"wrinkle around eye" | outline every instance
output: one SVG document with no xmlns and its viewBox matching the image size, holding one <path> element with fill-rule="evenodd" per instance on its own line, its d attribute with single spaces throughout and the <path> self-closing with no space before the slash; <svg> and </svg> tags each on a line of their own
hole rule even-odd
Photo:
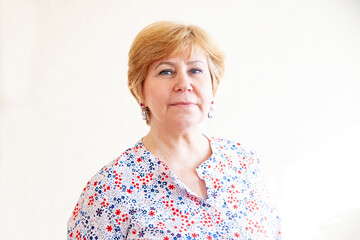
<svg viewBox="0 0 360 240">
<path fill-rule="evenodd" d="M 160 71 L 158 75 L 164 75 L 165 76 L 174 74 L 174 71 L 169 69 L 165 69 L 165 70 Z"/>
<path fill-rule="evenodd" d="M 202 69 L 198 68 L 193 68 L 189 70 L 190 73 L 195 74 L 199 74 L 203 72 Z"/>
</svg>

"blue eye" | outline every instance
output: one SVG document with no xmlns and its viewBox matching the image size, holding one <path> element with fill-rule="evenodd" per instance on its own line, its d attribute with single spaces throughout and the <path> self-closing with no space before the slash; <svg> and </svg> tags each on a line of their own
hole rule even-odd
<svg viewBox="0 0 360 240">
<path fill-rule="evenodd" d="M 202 73 L 202 70 L 198 68 L 194 68 L 190 70 L 190 73 L 195 74 Z"/>
<path fill-rule="evenodd" d="M 169 69 L 165 69 L 165 70 L 160 71 L 159 75 L 170 75 L 174 72 L 173 71 Z"/>
</svg>

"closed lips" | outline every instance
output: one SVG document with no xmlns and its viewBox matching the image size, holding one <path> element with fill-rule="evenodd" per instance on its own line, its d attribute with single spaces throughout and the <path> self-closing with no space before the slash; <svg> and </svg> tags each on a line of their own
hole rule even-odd
<svg viewBox="0 0 360 240">
<path fill-rule="evenodd" d="M 177 102 L 169 105 L 176 106 L 185 106 L 183 107 L 190 106 L 188 107 L 195 105 L 194 103 L 190 102 Z"/>
</svg>

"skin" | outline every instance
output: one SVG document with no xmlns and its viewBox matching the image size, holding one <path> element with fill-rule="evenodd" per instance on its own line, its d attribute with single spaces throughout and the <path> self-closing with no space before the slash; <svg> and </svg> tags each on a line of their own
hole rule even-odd
<svg viewBox="0 0 360 240">
<path fill-rule="evenodd" d="M 185 51 L 183 54 L 154 62 L 149 67 L 147 76 L 144 82 L 143 90 L 144 96 L 141 102 L 150 109 L 151 113 L 150 131 L 143 139 L 143 143 L 150 152 L 166 163 L 169 167 L 183 183 L 187 185 L 195 194 L 205 199 L 207 198 L 207 194 L 205 182 L 196 174 L 196 168 L 210 157 L 212 153 L 209 141 L 198 129 L 199 125 L 204 119 L 209 111 L 212 99 L 213 99 L 211 78 L 206 56 L 202 49 L 198 48 L 193 51 L 191 57 L 189 57 L 189 50 Z"/>
</svg>

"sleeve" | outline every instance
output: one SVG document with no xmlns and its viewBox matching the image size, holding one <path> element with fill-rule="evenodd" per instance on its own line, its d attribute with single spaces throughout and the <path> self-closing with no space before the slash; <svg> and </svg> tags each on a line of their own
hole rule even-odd
<svg viewBox="0 0 360 240">
<path fill-rule="evenodd" d="M 111 184 L 108 178 L 112 175 L 105 172 L 100 172 L 89 181 L 83 191 L 78 202 L 75 207 L 71 217 L 68 221 L 67 228 L 67 240 L 94 239 L 125 239 L 126 237 L 129 221 L 127 213 L 126 205 L 122 204 L 122 199 L 119 195 L 119 192 L 116 194 L 116 186 Z"/>
<path fill-rule="evenodd" d="M 254 152 L 250 151 L 246 162 L 247 168 L 248 178 L 248 182 L 252 185 L 254 200 L 248 202 L 248 209 L 252 209 L 254 212 L 258 209 L 258 213 L 260 217 L 261 222 L 263 222 L 264 229 L 266 232 L 266 234 L 269 239 L 280 240 L 282 239 L 281 226 L 281 220 L 275 205 L 270 198 L 270 194 L 267 188 L 265 183 L 264 178 L 261 172 L 260 160 Z"/>
</svg>

